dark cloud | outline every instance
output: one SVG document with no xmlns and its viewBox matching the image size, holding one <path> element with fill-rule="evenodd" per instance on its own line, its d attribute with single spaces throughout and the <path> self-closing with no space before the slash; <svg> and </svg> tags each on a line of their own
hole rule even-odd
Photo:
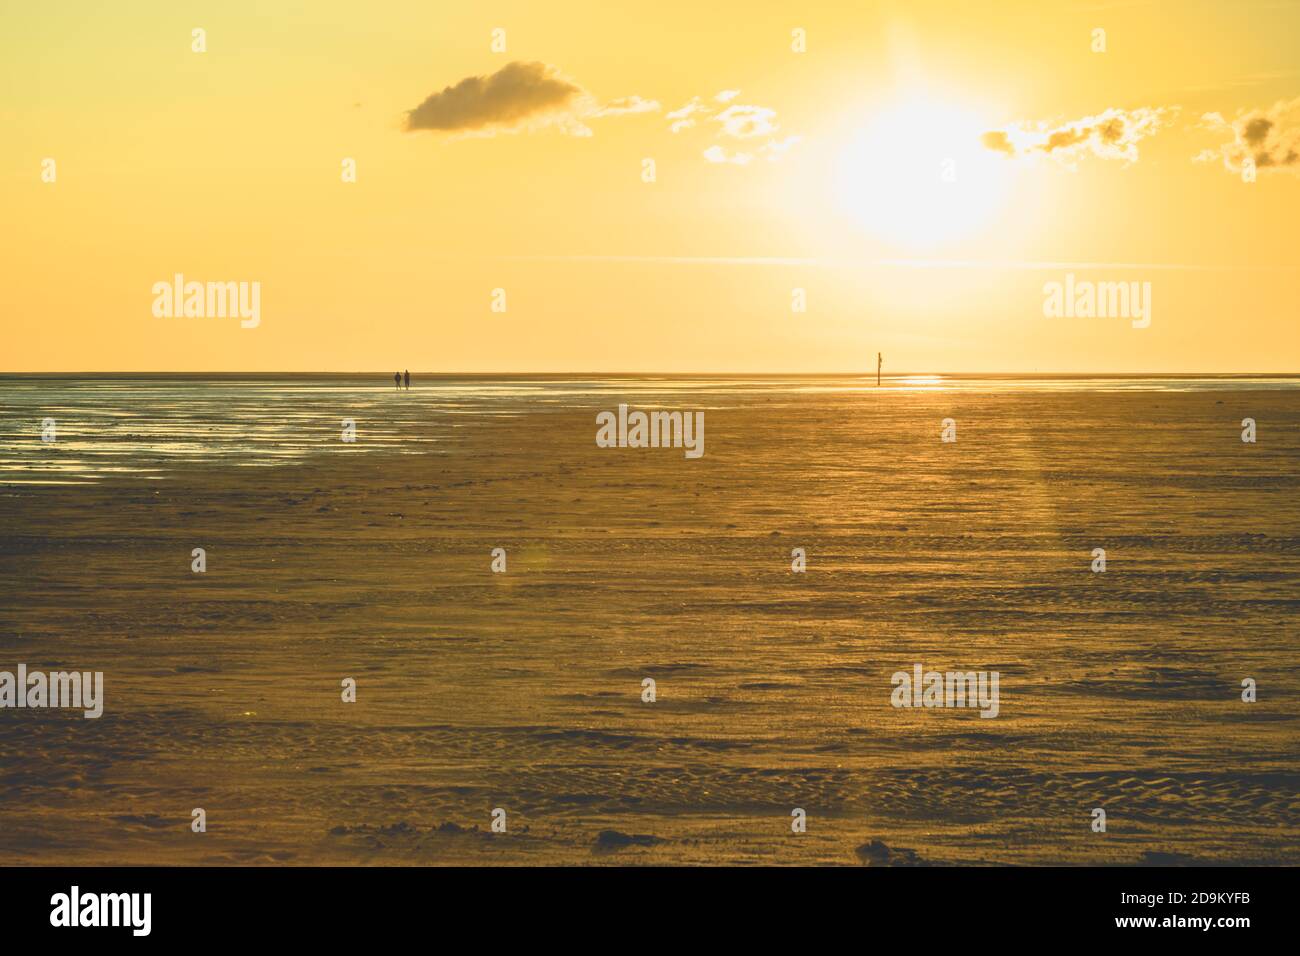
<svg viewBox="0 0 1300 956">
<path fill-rule="evenodd" d="M 1290 150 L 1285 153 L 1271 154 L 1267 152 L 1260 152 L 1255 154 L 1255 162 L 1257 167 L 1291 166 L 1296 164 L 1300 157 L 1295 150 Z"/>
<path fill-rule="evenodd" d="M 1274 125 L 1272 121 L 1264 117 L 1256 117 L 1245 124 L 1243 134 L 1246 143 L 1252 146 L 1258 146 L 1263 143 L 1269 131 Z"/>
<path fill-rule="evenodd" d="M 489 76 L 472 76 L 429 96 L 417 107 L 407 113 L 406 130 L 467 131 L 496 127 L 516 127 L 534 118 L 564 111 L 582 92 L 581 88 L 560 76 L 554 68 L 542 63 L 515 61 Z"/>
</svg>

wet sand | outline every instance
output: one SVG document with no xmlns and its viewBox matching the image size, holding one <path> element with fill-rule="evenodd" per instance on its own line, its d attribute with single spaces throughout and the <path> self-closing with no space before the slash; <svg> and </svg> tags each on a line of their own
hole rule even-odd
<svg viewBox="0 0 1300 956">
<path fill-rule="evenodd" d="M 103 670 L 107 703 L 98 721 L 72 711 L 0 710 L 0 856 L 6 863 L 567 864 L 985 864 L 1300 863 L 1300 391 L 1110 392 L 791 392 L 643 394 L 630 383 L 622 394 L 551 405 L 500 400 L 489 414 L 412 414 L 417 392 L 379 397 L 360 422 L 358 448 L 338 445 L 335 408 L 321 410 L 321 452 L 266 466 L 182 461 L 160 480 L 112 475 L 93 485 L 0 486 L 0 668 Z M 594 415 L 623 399 L 643 408 L 706 409 L 706 454 L 695 461 L 672 449 L 597 449 Z M 1000 713 L 891 707 L 892 673 L 927 668 L 1000 671 Z M 1258 443 L 1240 441 L 1242 418 L 1259 421 Z M 944 417 L 957 420 L 957 443 L 939 442 Z M 340 680 L 357 679 L 357 703 L 342 703 Z M 791 833 L 791 809 L 807 810 L 807 833 Z M 208 832 L 190 832 L 193 807 L 206 809 Z M 190 572 L 194 547 L 207 549 L 207 573 Z M 807 549 L 807 573 L 790 572 L 794 547 Z M 1245 677 L 1258 681 L 1258 703 L 1241 702 Z M 1107 833 L 1091 832 L 1093 808 L 1107 810 Z M 495 547 L 507 549 L 507 573 L 490 571 Z M 1090 572 L 1095 547 L 1107 549 L 1107 572 Z M 495 807 L 506 809 L 507 832 L 490 832 Z M 657 701 L 641 701 L 643 678 L 657 681 Z"/>
</svg>

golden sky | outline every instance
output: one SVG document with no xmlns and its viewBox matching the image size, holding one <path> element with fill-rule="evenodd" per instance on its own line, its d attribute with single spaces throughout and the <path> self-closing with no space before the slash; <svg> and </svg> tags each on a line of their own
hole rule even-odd
<svg viewBox="0 0 1300 956">
<path fill-rule="evenodd" d="M 0 14 L 0 208 L 5 371 L 410 370 L 438 372 L 873 372 L 879 350 L 889 372 L 1294 372 L 1300 364 L 1300 2 L 1106 2 L 619 2 L 141 2 L 8 4 Z M 188 282 L 260 282 L 260 324 L 243 329 L 237 317 L 155 317 L 154 285 L 181 273 Z M 1046 317 L 1045 286 L 1075 281 L 1150 283 L 1150 325 L 1136 329 L 1127 317 Z M 344 182 L 344 159 L 356 160 L 356 182 Z"/>
</svg>

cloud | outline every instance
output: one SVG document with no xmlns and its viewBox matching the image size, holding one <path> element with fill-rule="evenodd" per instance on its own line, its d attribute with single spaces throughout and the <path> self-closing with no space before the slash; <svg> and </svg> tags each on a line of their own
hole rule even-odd
<svg viewBox="0 0 1300 956">
<path fill-rule="evenodd" d="M 731 105 L 712 118 L 722 126 L 722 135 L 738 139 L 744 139 L 770 135 L 780 129 L 775 120 L 776 114 L 775 110 L 763 107 L 738 105 Z"/>
<path fill-rule="evenodd" d="M 648 112 L 659 109 L 659 103 L 634 96 L 624 97 L 603 105 L 576 83 L 560 74 L 557 68 L 540 62 L 514 61 L 488 76 L 471 76 L 430 95 L 418 106 L 406 113 L 405 130 L 409 132 L 424 130 L 479 135 L 532 130 L 553 126 L 573 135 L 590 136 L 592 131 L 582 121 L 592 118 Z"/>
<path fill-rule="evenodd" d="M 1139 158 L 1138 143 L 1172 123 L 1178 111 L 1177 107 L 1144 108 L 1130 110 L 1111 108 L 1097 115 L 1057 124 L 1042 122 L 1022 122 L 985 132 L 980 139 L 986 148 L 1014 158 L 1038 154 L 1047 155 L 1072 167 L 1082 155 L 1089 154 L 1104 159 L 1119 159 L 1131 164 Z"/>
<path fill-rule="evenodd" d="M 754 155 L 748 152 L 738 151 L 729 153 L 723 146 L 713 145 L 703 151 L 704 158 L 711 163 L 729 163 L 739 165 L 746 165 L 754 159 Z"/>
<path fill-rule="evenodd" d="M 799 135 L 793 135 L 781 140 L 772 139 L 752 150 L 739 150 L 730 152 L 723 146 L 714 144 L 702 152 L 708 162 L 720 164 L 725 163 L 737 165 L 747 165 L 760 156 L 764 156 L 770 161 L 776 161 L 802 139 Z"/>
<path fill-rule="evenodd" d="M 1258 171 L 1280 171 L 1300 174 L 1300 97 L 1290 101 L 1279 101 L 1269 108 L 1258 108 L 1241 112 L 1230 122 L 1217 112 L 1202 116 L 1201 127 L 1232 138 L 1217 148 L 1203 150 L 1194 160 L 1201 162 L 1222 161 L 1225 169 L 1239 175 L 1248 159 Z"/>
<path fill-rule="evenodd" d="M 709 101 L 697 95 L 681 107 L 665 114 L 673 134 L 696 127 L 703 119 L 718 124 L 713 133 L 716 139 L 751 141 L 766 140 L 747 144 L 744 150 L 732 150 L 721 144 L 710 145 L 701 152 L 706 161 L 717 164 L 747 165 L 761 155 L 772 161 L 776 161 L 802 139 L 799 135 L 790 135 L 778 140 L 774 135 L 780 130 L 776 111 L 766 107 L 733 103 L 741 91 L 728 89 L 716 93 Z"/>
<path fill-rule="evenodd" d="M 515 61 L 489 76 L 471 76 L 428 96 L 419 106 L 407 113 L 407 131 L 424 130 L 451 131 L 476 130 L 491 126 L 511 126 L 539 116 L 563 111 L 582 91 L 580 87 L 561 77 L 555 69 L 539 62 L 528 63 Z"/>
<path fill-rule="evenodd" d="M 670 129 L 673 134 L 696 125 L 695 114 L 708 115 L 712 110 L 697 96 L 682 107 L 666 114 L 666 118 L 671 121 Z"/>
<path fill-rule="evenodd" d="M 982 144 L 987 148 L 1004 153 L 1010 156 L 1014 156 L 1017 148 L 1011 143 L 1010 138 L 1006 132 L 1001 130 L 995 130 L 984 133 L 981 138 Z"/>
<path fill-rule="evenodd" d="M 776 161 L 780 156 L 787 152 L 796 144 L 802 141 L 802 137 L 798 135 L 792 135 L 780 140 L 772 139 L 761 147 L 758 152 L 767 154 L 767 158 L 771 161 Z"/>
<path fill-rule="evenodd" d="M 587 115 L 599 117 L 634 114 L 658 111 L 661 105 L 656 101 L 643 99 L 634 95 L 614 100 L 607 104 L 599 107 Z"/>
</svg>

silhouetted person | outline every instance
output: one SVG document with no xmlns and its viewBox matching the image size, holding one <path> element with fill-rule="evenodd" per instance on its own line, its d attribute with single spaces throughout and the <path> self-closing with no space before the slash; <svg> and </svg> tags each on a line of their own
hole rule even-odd
<svg viewBox="0 0 1300 956">
<path fill-rule="evenodd" d="M 410 375 L 409 370 L 405 370 L 404 375 L 405 388 L 409 391 L 410 383 Z"/>
<path fill-rule="evenodd" d="M 396 371 L 394 375 L 395 387 L 396 389 L 400 390 L 401 386 L 401 373 Z"/>
<path fill-rule="evenodd" d="M 878 352 L 878 365 L 877 384 L 879 388 L 881 381 L 881 369 L 883 362 L 882 354 Z"/>
</svg>

